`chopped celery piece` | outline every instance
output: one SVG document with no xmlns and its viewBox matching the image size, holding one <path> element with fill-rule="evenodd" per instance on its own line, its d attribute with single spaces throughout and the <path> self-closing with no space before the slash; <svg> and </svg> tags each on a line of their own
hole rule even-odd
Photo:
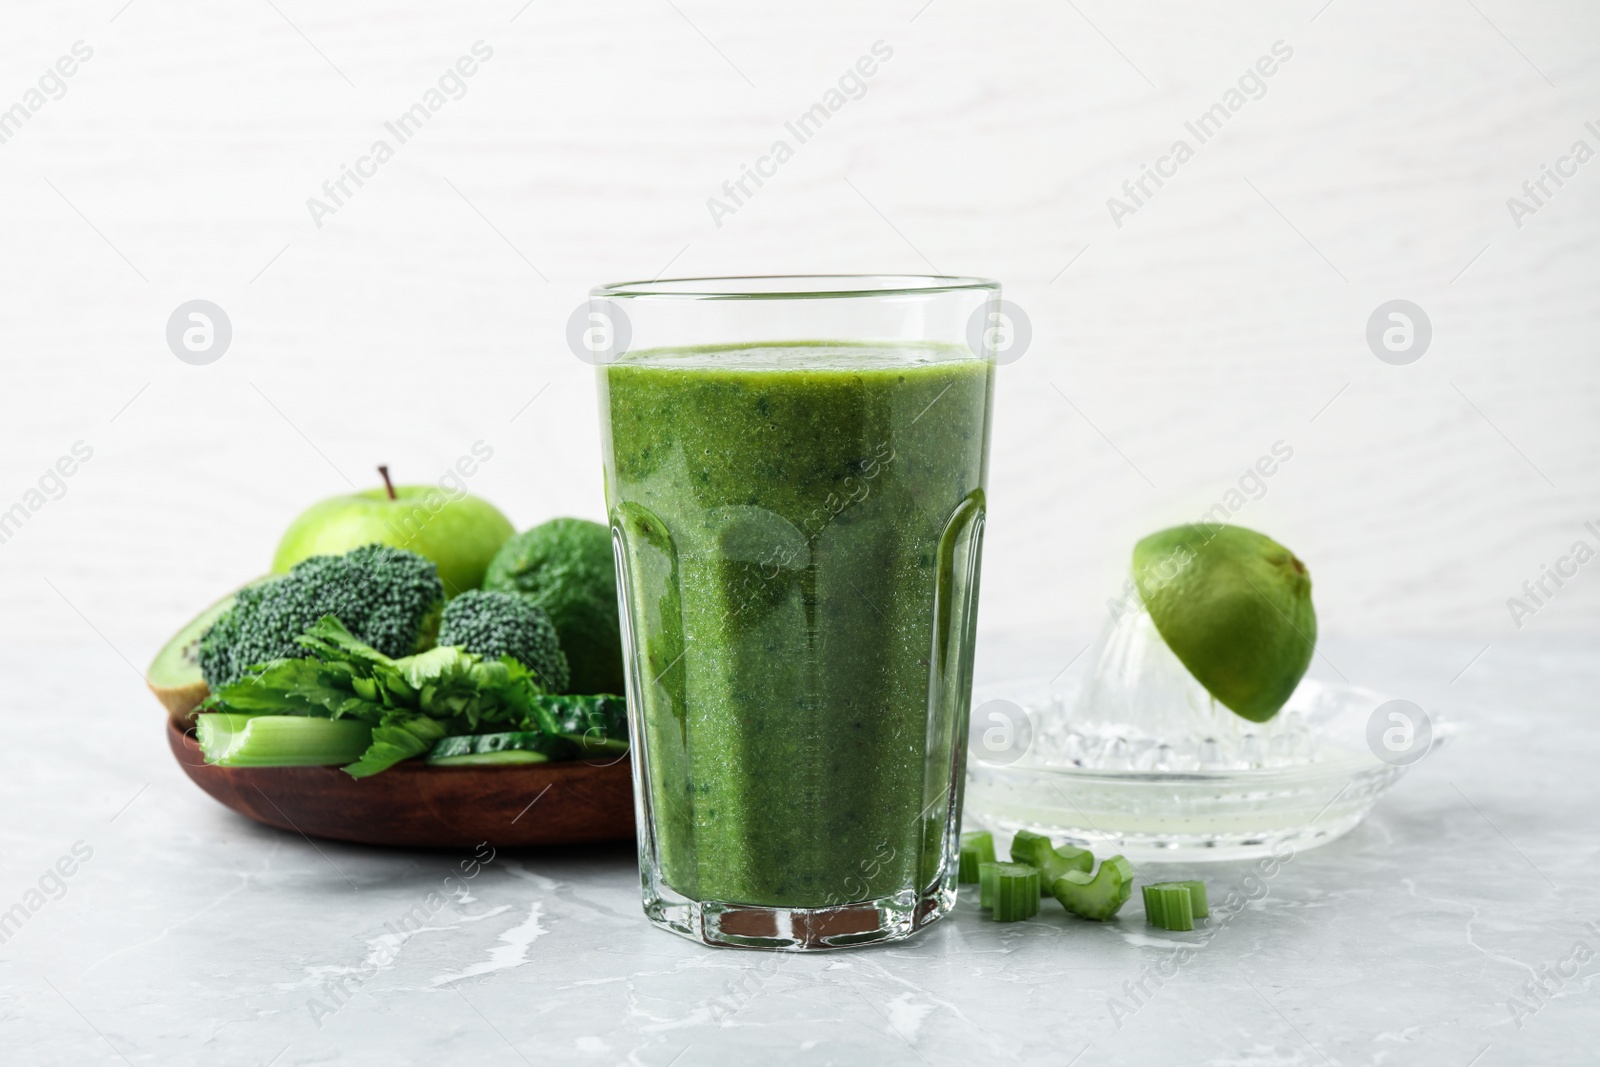
<svg viewBox="0 0 1600 1067">
<path fill-rule="evenodd" d="M 1142 891 L 1147 921 L 1158 928 L 1176 931 L 1189 931 L 1194 929 L 1193 921 L 1194 915 L 1190 884 L 1185 882 L 1169 882 L 1144 885 Z"/>
<path fill-rule="evenodd" d="M 1049 837 L 1025 830 L 1018 830 L 1012 838 L 1011 850 L 1012 862 L 1030 862 L 1023 857 L 1032 855 L 1036 847 L 1041 845 L 1045 848 L 1052 846 Z"/>
<path fill-rule="evenodd" d="M 1026 864 L 1009 863 L 1002 861 L 984 861 L 979 863 L 980 908 L 987 910 L 993 908 L 995 888 L 1003 870 L 1025 868 L 1037 871 Z"/>
<path fill-rule="evenodd" d="M 1055 880 L 1070 871 L 1090 872 L 1093 868 L 1093 857 L 1091 852 L 1071 846 L 1054 847 L 1050 838 L 1028 831 L 1020 831 L 1014 836 L 1011 847 L 1011 860 L 1032 865 L 1041 872 L 1041 895 L 1048 894 Z"/>
<path fill-rule="evenodd" d="M 962 833 L 960 840 L 958 883 L 979 883 L 979 864 L 986 862 L 993 862 L 996 858 L 993 836 L 987 831 Z"/>
<path fill-rule="evenodd" d="M 1209 914 L 1207 896 L 1204 882 L 1199 880 L 1185 880 L 1164 884 L 1181 885 L 1187 887 L 1190 894 L 1192 915 L 1196 918 L 1206 918 Z"/>
<path fill-rule="evenodd" d="M 1082 871 L 1070 871 L 1053 881 L 1051 888 L 1052 894 L 1071 913 L 1093 920 L 1104 921 L 1114 917 L 1131 894 L 1133 871 L 1126 859 L 1119 855 L 1106 859 L 1092 878 Z"/>
<path fill-rule="evenodd" d="M 359 759 L 371 743 L 372 728 L 369 724 L 349 719 L 334 720 L 301 716 L 251 715 L 205 713 L 196 718 L 196 735 L 207 763 L 223 766 L 251 767 L 343 765 Z"/>
<path fill-rule="evenodd" d="M 994 921 L 1011 922 L 1028 918 L 1038 913 L 1040 896 L 1038 887 L 1039 871 L 1026 863 L 982 862 L 980 866 L 980 895 L 985 907 L 992 908 Z"/>
</svg>

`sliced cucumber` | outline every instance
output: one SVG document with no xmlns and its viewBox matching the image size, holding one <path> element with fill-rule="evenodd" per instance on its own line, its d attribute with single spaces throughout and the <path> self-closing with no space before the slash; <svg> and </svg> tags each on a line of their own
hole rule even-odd
<svg viewBox="0 0 1600 1067">
<path fill-rule="evenodd" d="M 435 744 L 426 761 L 429 766 L 483 766 L 540 763 L 564 755 L 571 745 L 566 741 L 541 732 L 503 732 L 491 734 L 459 735 L 443 738 Z"/>
<path fill-rule="evenodd" d="M 371 743 L 372 729 L 369 724 L 349 719 L 334 720 L 301 716 L 245 715 L 226 713 L 203 713 L 196 718 L 196 736 L 207 762 L 219 766 L 255 767 L 344 765 L 359 759 Z"/>
<path fill-rule="evenodd" d="M 528 765 L 549 762 L 551 758 L 543 753 L 524 750 L 509 749 L 497 751 L 435 758 L 430 756 L 426 762 L 427 767 L 462 767 Z"/>
<path fill-rule="evenodd" d="M 582 755 L 622 754 L 628 752 L 626 704 L 623 698 L 610 695 L 564 695 L 543 695 L 536 698 L 535 715 L 543 729 L 576 745 Z"/>
</svg>

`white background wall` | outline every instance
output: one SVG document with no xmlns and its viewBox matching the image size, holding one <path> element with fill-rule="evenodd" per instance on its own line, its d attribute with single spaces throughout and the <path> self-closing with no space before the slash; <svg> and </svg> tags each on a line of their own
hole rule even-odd
<svg viewBox="0 0 1600 1067">
<path fill-rule="evenodd" d="M 1486 642 L 1600 629 L 1600 562 L 1591 564 L 1517 635 L 1504 602 L 1599 520 L 1599 161 L 1591 162 L 1519 229 L 1505 201 L 1580 138 L 1600 150 L 1600 7 L 1575 2 L 1312 0 L 1296 4 L 849 2 L 756 5 L 719 0 L 354 4 L 11 1 L 0 15 L 0 108 L 12 104 L 79 39 L 94 55 L 0 152 L 0 510 L 81 439 L 94 455 L 0 552 L 0 638 L 109 643 L 141 667 L 169 630 L 218 592 L 264 569 L 282 526 L 310 500 L 370 483 L 381 460 L 406 481 L 431 481 L 480 438 L 496 452 L 472 485 L 524 526 L 556 514 L 602 515 L 591 370 L 567 353 L 563 325 L 593 283 L 669 273 L 938 271 L 996 276 L 1033 320 L 1033 349 L 1000 376 L 982 618 L 985 629 L 1063 640 L 1095 630 L 1134 538 L 1205 510 L 1279 439 L 1295 454 L 1237 520 L 1276 535 L 1310 563 L 1325 634 L 1467 634 Z M 1105 202 L 1280 39 L 1294 56 L 1150 203 L 1115 227 Z M 894 57 L 753 200 L 717 227 L 705 203 L 880 39 Z M 494 57 L 348 204 L 316 228 L 305 203 L 480 39 Z M 1362 337 L 1371 310 L 1397 296 L 1419 302 L 1434 322 L 1433 347 L 1410 367 L 1380 363 Z M 197 296 L 218 302 L 233 320 L 233 347 L 210 367 L 181 364 L 163 342 L 171 310 Z"/>
</svg>

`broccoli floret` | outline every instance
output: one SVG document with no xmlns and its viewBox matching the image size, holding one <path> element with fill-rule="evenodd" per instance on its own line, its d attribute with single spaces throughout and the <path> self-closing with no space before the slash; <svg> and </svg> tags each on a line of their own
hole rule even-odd
<svg viewBox="0 0 1600 1067">
<path fill-rule="evenodd" d="M 440 624 L 439 645 L 460 646 L 468 652 L 492 661 L 508 654 L 529 668 L 548 692 L 563 692 L 570 681 L 568 660 L 560 645 L 557 632 L 547 613 L 522 597 L 510 594 L 479 590 L 469 590 L 459 595 L 445 607 Z"/>
<path fill-rule="evenodd" d="M 587 694 L 621 694 L 625 688 L 614 561 L 610 530 L 605 525 L 574 518 L 556 518 L 508 539 L 490 564 L 484 580 L 484 589 L 519 594 L 548 613 L 570 662 L 572 692 Z"/>
<path fill-rule="evenodd" d="M 241 678 L 248 667 L 274 660 L 308 655 L 294 640 L 326 614 L 335 615 L 351 633 L 386 656 L 401 657 L 433 647 L 444 599 L 443 587 L 434 563 L 414 553 L 374 543 L 340 556 L 311 556 L 280 577 L 239 591 L 234 604 L 201 637 L 198 656 L 203 677 L 213 692 Z"/>
</svg>

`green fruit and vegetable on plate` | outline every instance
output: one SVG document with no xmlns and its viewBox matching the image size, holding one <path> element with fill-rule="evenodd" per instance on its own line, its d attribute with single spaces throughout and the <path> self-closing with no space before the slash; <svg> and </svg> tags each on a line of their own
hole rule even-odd
<svg viewBox="0 0 1600 1067">
<path fill-rule="evenodd" d="M 382 466 L 384 487 L 315 503 L 289 526 L 274 556 L 271 572 L 212 604 L 168 642 L 148 669 L 147 682 L 181 728 L 192 728 L 207 763 L 228 767 L 338 766 L 358 780 L 416 758 L 429 767 L 514 767 L 572 759 L 621 758 L 629 749 L 611 532 L 604 525 L 575 518 L 556 518 L 518 534 L 502 513 L 479 497 L 442 498 L 434 486 L 394 487 Z M 1270 538 L 1238 527 L 1191 525 L 1158 532 L 1140 541 L 1133 552 L 1133 581 L 1161 639 L 1220 705 L 1252 722 L 1267 722 L 1286 703 L 1308 667 L 1317 631 L 1305 566 Z M 989 831 L 961 835 L 958 882 L 978 884 L 981 907 L 999 922 L 1021 921 L 1038 913 L 1042 897 L 1054 897 L 1069 914 L 1099 922 L 1113 919 L 1132 894 L 1134 869 L 1120 854 L 1096 864 L 1091 852 L 1021 829 L 1012 840 L 1010 862 L 998 861 Z M 1146 920 L 1166 930 L 1188 930 L 1208 913 L 1204 883 L 1189 881 L 1143 885 Z"/>
<path fill-rule="evenodd" d="M 573 759 L 618 758 L 629 751 L 611 533 L 601 524 L 573 518 L 556 518 L 519 534 L 500 511 L 476 496 L 447 499 L 433 486 L 393 487 L 383 467 L 384 488 L 320 501 L 295 520 L 280 542 L 269 573 L 210 606 L 168 642 L 148 669 L 147 682 L 180 727 L 192 726 L 207 763 L 232 767 L 338 766 L 355 779 L 377 774 L 406 759 L 423 758 L 430 767 L 510 767 Z"/>
</svg>

